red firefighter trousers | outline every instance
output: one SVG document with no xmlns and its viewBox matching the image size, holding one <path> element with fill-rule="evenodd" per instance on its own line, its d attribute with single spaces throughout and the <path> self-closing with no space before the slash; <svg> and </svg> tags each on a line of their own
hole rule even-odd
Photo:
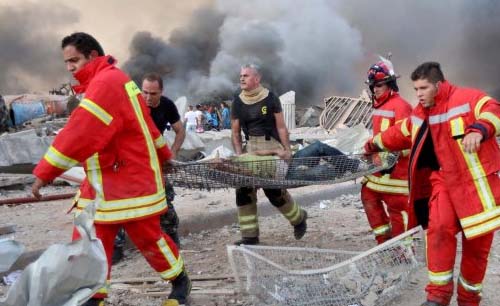
<svg viewBox="0 0 500 306">
<path fill-rule="evenodd" d="M 382 193 L 370 189 L 363 185 L 361 191 L 361 199 L 370 225 L 375 235 L 378 245 L 404 232 L 407 226 L 407 210 L 408 196 L 406 195 Z M 387 213 L 384 206 L 384 202 L 387 206 Z"/>
<path fill-rule="evenodd" d="M 170 237 L 162 232 L 160 225 L 160 216 L 158 215 L 146 219 L 136 220 L 115 224 L 95 224 L 96 232 L 97 237 L 101 240 L 105 250 L 108 264 L 108 280 L 110 279 L 111 271 L 111 262 L 114 246 L 114 240 L 120 228 L 123 227 L 131 240 L 140 251 L 153 269 L 158 272 L 163 279 L 175 279 L 183 270 L 183 262 L 176 245 Z M 107 288 L 102 288 L 93 298 L 103 298 L 107 297 Z M 76 229 L 73 232 L 73 240 L 78 239 L 80 235 Z"/>
<path fill-rule="evenodd" d="M 453 292 L 453 270 L 455 262 L 457 243 L 457 233 L 462 232 L 459 221 L 442 178 L 441 179 L 437 171 L 431 178 L 433 189 L 429 205 L 429 223 L 426 236 L 427 244 L 427 259 L 429 282 L 426 287 L 427 299 L 445 305 L 449 305 Z M 478 306 L 481 298 L 482 281 L 486 270 L 489 252 L 492 244 L 493 237 L 492 233 L 472 239 L 467 240 L 462 233 L 462 258 L 458 280 L 457 299 L 459 306 Z M 467 199 L 464 199 L 463 205 L 467 205 Z"/>
</svg>

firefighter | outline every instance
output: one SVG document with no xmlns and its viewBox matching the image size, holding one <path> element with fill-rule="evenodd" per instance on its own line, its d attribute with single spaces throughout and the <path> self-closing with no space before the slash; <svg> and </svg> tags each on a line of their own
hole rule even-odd
<svg viewBox="0 0 500 306">
<path fill-rule="evenodd" d="M 37 177 L 31 189 L 36 198 L 40 198 L 40 188 L 73 166 L 82 163 L 86 171 L 86 178 L 80 188 L 80 196 L 76 203 L 76 214 L 92 202 L 96 203 L 95 222 L 96 236 L 102 240 L 108 263 L 108 280 L 110 276 L 114 237 L 122 226 L 132 241 L 151 265 L 163 279 L 172 281 L 172 290 L 165 305 L 184 304 L 191 288 L 191 283 L 184 269 L 184 264 L 177 247 L 170 237 L 162 232 L 159 221 L 161 214 L 167 210 L 161 164 L 172 157 L 163 137 L 153 123 L 140 90 L 130 78 L 115 66 L 116 62 L 112 56 L 105 56 L 102 48 L 95 38 L 88 34 L 79 32 L 71 34 L 62 40 L 62 53 L 67 68 L 80 83 L 74 88 L 80 93 L 85 93 L 83 99 L 74 111 L 64 129 L 59 133 L 32 173 Z M 107 295 L 107 285 L 95 294 L 93 298 L 83 305 L 89 306 L 104 305 L 104 299 Z M 73 239 L 79 238 L 75 232 Z"/>
<path fill-rule="evenodd" d="M 388 130 L 377 135 L 364 146 L 366 151 L 411 149 L 409 164 L 410 194 L 409 218 L 410 226 L 421 224 L 428 228 L 426 236 L 428 274 L 429 282 L 426 287 L 427 299 L 423 306 L 449 305 L 453 292 L 454 267 L 457 243 L 456 234 L 461 232 L 462 240 L 462 258 L 458 278 L 458 306 L 471 306 L 480 305 L 482 285 L 494 231 L 500 227 L 500 172 L 500 150 L 495 137 L 500 135 L 500 103 L 476 89 L 458 87 L 445 80 L 439 62 L 426 62 L 417 67 L 411 76 L 419 103 L 413 111 L 410 117 Z"/>
<path fill-rule="evenodd" d="M 361 199 L 369 222 L 378 245 L 404 232 L 407 228 L 408 176 L 408 152 L 404 151 L 401 155 L 396 164 L 392 169 L 366 176 L 361 191 Z M 392 65 L 388 60 L 381 58 L 382 60 L 371 66 L 367 75 L 367 83 L 371 92 L 373 109 L 372 122 L 374 135 L 386 130 L 411 114 L 411 105 L 397 94 L 399 90 L 396 80 L 397 76 L 394 72 Z M 387 212 L 383 204 L 387 205 Z"/>
<path fill-rule="evenodd" d="M 288 131 L 285 123 L 279 98 L 260 84 L 261 76 L 257 66 L 253 64 L 242 66 L 240 73 L 240 81 L 241 93 L 235 96 L 232 105 L 231 121 L 233 146 L 236 154 L 249 153 L 260 150 L 267 150 L 280 149 L 285 151 L 284 158 L 291 159 L 291 152 Z M 256 189 L 244 187 L 236 190 L 236 202 L 238 209 L 238 220 L 242 239 L 235 242 L 236 245 L 245 244 L 259 244 L 259 229 L 258 222 Z M 277 207 L 294 228 L 294 235 L 296 239 L 301 239 L 305 234 L 307 227 L 306 221 L 307 213 L 293 199 L 286 189 L 264 189 L 264 193 L 273 206 Z M 247 143 L 243 150 L 241 134 L 242 129 Z"/>
</svg>

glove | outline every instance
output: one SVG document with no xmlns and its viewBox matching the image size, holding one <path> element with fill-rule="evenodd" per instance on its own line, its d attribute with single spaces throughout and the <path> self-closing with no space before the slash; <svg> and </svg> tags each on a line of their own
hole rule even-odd
<svg viewBox="0 0 500 306">
<path fill-rule="evenodd" d="M 368 155 L 379 152 L 381 151 L 379 147 L 375 144 L 373 143 L 373 139 L 369 139 L 365 144 L 364 147 L 365 155 Z"/>
</svg>

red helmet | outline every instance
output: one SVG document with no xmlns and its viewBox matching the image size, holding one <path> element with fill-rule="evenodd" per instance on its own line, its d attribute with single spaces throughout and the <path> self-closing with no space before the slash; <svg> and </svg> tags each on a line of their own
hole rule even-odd
<svg viewBox="0 0 500 306">
<path fill-rule="evenodd" d="M 386 83 L 396 79 L 396 75 L 395 74 L 391 74 L 391 71 L 388 66 L 384 62 L 380 61 L 370 67 L 367 73 L 367 80 L 364 82 L 370 86 L 372 86 L 378 83 Z"/>
</svg>

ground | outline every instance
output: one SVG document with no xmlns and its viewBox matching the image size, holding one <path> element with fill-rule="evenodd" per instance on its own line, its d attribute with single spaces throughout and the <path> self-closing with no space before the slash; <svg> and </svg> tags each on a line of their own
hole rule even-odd
<svg viewBox="0 0 500 306">
<path fill-rule="evenodd" d="M 307 235 L 300 241 L 293 239 L 293 230 L 283 217 L 275 214 L 260 218 L 261 242 L 265 245 L 273 245 L 322 248 L 363 251 L 375 246 L 374 240 L 371 234 L 357 193 L 333 198 L 331 191 L 339 186 L 312 186 L 292 189 L 292 194 L 306 205 L 309 215 Z M 194 281 L 190 305 L 260 305 L 246 294 L 236 293 L 236 285 L 229 277 L 233 273 L 228 263 L 226 246 L 239 238 L 238 227 L 230 222 L 221 222 L 220 226 L 212 224 L 210 229 L 182 236 L 182 252 L 190 275 L 194 278 L 216 278 L 211 280 Z M 72 225 L 72 216 L 66 213 L 69 207 L 70 199 L 13 206 L 0 206 L 0 224 L 17 224 L 16 239 L 24 244 L 28 250 L 42 249 L 53 243 L 69 241 Z M 188 220 L 197 214 L 205 213 L 207 217 L 233 208 L 234 190 L 219 190 L 211 192 L 177 189 L 176 207 L 182 220 Z M 159 281 L 155 283 L 141 284 L 129 282 L 115 283 L 107 305 L 125 306 L 130 305 L 160 305 L 169 289 L 167 285 Z M 113 279 L 156 277 L 156 275 L 138 252 L 134 248 L 126 251 L 126 259 L 113 267 Z M 497 238 L 490 256 L 490 264 L 484 284 L 484 299 L 482 305 L 498 305 L 500 294 L 497 288 L 500 280 L 500 243 Z M 424 266 L 412 278 L 409 288 L 403 291 L 400 297 L 394 300 L 390 306 L 400 305 L 416 306 L 421 304 L 425 299 L 424 287 L 427 280 Z M 23 195 L 22 191 L 17 190 L 11 191 L 0 190 L 0 199 Z M 52 187 L 44 192 L 51 193 L 72 191 L 75 187 Z M 6 285 L 0 285 L 0 297 L 9 289 Z M 265 202 L 260 205 L 270 206 Z M 324 194 L 327 198 L 320 198 Z"/>
</svg>

